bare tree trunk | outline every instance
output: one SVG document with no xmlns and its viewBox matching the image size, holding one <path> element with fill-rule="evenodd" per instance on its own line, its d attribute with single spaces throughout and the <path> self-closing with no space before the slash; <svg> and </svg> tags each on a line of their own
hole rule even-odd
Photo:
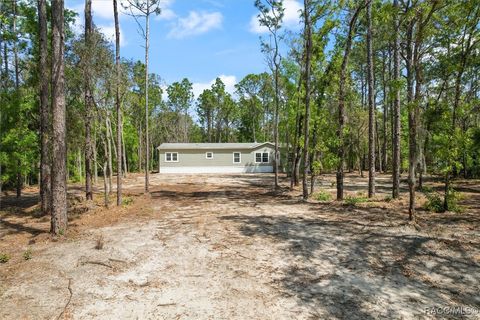
<svg viewBox="0 0 480 320">
<path fill-rule="evenodd" d="M 82 167 L 82 160 L 81 151 L 79 148 L 77 155 L 77 161 L 76 159 L 77 165 L 77 172 L 80 179 L 81 180 L 83 176 Z"/>
<path fill-rule="evenodd" d="M 354 32 L 357 18 L 363 5 L 359 5 L 352 16 L 349 23 L 349 28 L 346 41 L 344 54 L 341 67 L 338 96 L 339 96 L 339 119 L 338 117 L 339 124 L 337 130 L 337 137 L 339 141 L 338 154 L 338 162 L 336 178 L 337 188 L 337 200 L 343 200 L 344 186 L 343 187 L 344 179 L 345 148 L 344 141 L 344 133 L 343 135 L 345 119 L 345 89 L 347 73 L 348 60 L 351 49 L 352 39 Z"/>
<path fill-rule="evenodd" d="M 108 208 L 109 208 L 109 202 L 110 204 L 109 198 L 110 190 L 109 185 L 107 181 L 107 165 L 108 167 L 107 161 L 105 161 L 103 167 L 103 172 L 104 190 L 104 199 L 105 207 Z"/>
<path fill-rule="evenodd" d="M 39 37 L 39 62 L 40 86 L 39 90 L 40 104 L 40 136 L 41 134 L 40 147 L 41 151 L 40 156 L 40 187 L 41 209 L 42 215 L 50 215 L 51 195 L 51 164 L 49 138 L 49 126 L 50 122 L 49 115 L 49 84 L 48 57 L 48 46 L 47 42 L 48 37 L 47 22 L 47 7 L 46 0 L 38 0 Z"/>
<path fill-rule="evenodd" d="M 138 146 L 138 171 L 142 172 L 143 156 L 143 139 L 141 127 L 139 127 L 138 130 L 138 137 L 139 141 Z"/>
<path fill-rule="evenodd" d="M 145 19 L 146 17 L 145 40 L 145 88 L 145 122 L 146 120 L 145 127 L 146 131 L 145 132 L 145 148 L 146 153 L 145 162 L 146 162 L 145 169 L 145 193 L 149 193 L 149 179 L 150 163 L 149 159 L 150 155 L 149 127 L 149 115 L 148 94 L 148 90 L 149 86 L 148 85 L 149 75 L 148 71 L 149 43 L 149 19 L 150 15 L 146 13 Z"/>
<path fill-rule="evenodd" d="M 400 45 L 398 32 L 399 28 L 399 22 L 398 13 L 399 9 L 398 0 L 394 0 L 393 2 L 395 10 L 394 17 L 394 44 L 393 61 L 394 59 L 393 68 L 393 88 L 394 92 L 393 115 L 393 148 L 392 171 L 393 180 L 392 193 L 392 198 L 396 199 L 399 197 L 400 181 L 401 149 L 400 151 L 401 126 L 400 91 L 398 87 L 398 83 L 400 75 L 400 54 L 399 56 Z"/>
<path fill-rule="evenodd" d="M 367 64 L 368 72 L 367 70 L 368 92 L 369 118 L 369 136 L 368 140 L 369 150 L 369 171 L 368 194 L 369 199 L 375 195 L 375 128 L 376 122 L 375 118 L 374 85 L 373 58 L 372 31 L 371 2 L 370 0 L 366 0 L 367 2 Z"/>
<path fill-rule="evenodd" d="M 98 170 L 97 151 L 97 137 L 96 130 L 94 131 L 93 148 L 93 155 L 94 171 L 93 175 L 94 181 L 94 183 L 97 183 L 98 179 Z"/>
<path fill-rule="evenodd" d="M 17 97 L 16 99 L 16 103 L 19 103 L 20 92 L 19 91 L 19 77 L 18 54 L 17 39 L 14 39 L 13 44 L 14 61 L 15 83 L 15 93 Z M 17 161 L 17 165 L 16 169 L 17 173 L 16 194 L 17 198 L 20 198 L 23 186 L 23 179 L 21 170 L 22 166 L 21 160 L 19 158 Z M 16 0 L 14 0 L 12 4 L 13 4 L 13 31 L 16 36 L 17 5 Z"/>
<path fill-rule="evenodd" d="M 110 123 L 109 119 L 109 115 L 107 113 L 105 121 L 106 127 L 107 150 L 106 149 L 108 164 L 108 171 L 109 189 L 112 190 L 112 175 L 113 171 L 112 150 L 112 140 L 113 138 L 109 129 Z"/>
<path fill-rule="evenodd" d="M 305 107 L 304 130 L 304 134 L 303 157 L 304 161 L 303 172 L 303 178 L 302 182 L 303 186 L 303 199 L 307 200 L 309 196 L 309 192 L 307 183 L 308 179 L 309 161 L 309 133 L 310 111 L 310 81 L 312 46 L 312 34 L 310 16 L 310 4 L 309 0 L 304 0 L 304 12 L 305 52 L 306 50 L 305 58 L 306 56 L 305 65 Z"/>
<path fill-rule="evenodd" d="M 52 2 L 52 115 L 52 125 L 53 129 L 52 138 L 52 203 L 51 211 L 52 213 L 51 228 L 51 232 L 56 235 L 65 233 L 67 228 L 67 211 L 66 158 L 66 119 L 64 77 L 64 0 L 57 0 Z"/>
<path fill-rule="evenodd" d="M 409 172 L 408 176 L 409 194 L 409 220 L 415 220 L 415 176 L 416 154 L 416 122 L 415 113 L 412 109 L 414 108 L 409 108 L 408 113 L 409 139 Z M 414 80 L 413 45 L 414 47 L 413 39 L 413 35 L 415 23 L 413 19 L 409 24 L 407 30 L 406 57 L 407 79 L 407 99 L 409 104 L 414 102 L 413 84 Z"/>
<path fill-rule="evenodd" d="M 108 125 L 107 129 L 109 132 L 109 136 L 110 136 L 112 141 L 114 141 L 114 137 L 112 128 L 112 124 L 111 119 L 109 114 L 108 119 Z M 117 146 L 116 143 L 113 143 L 113 152 L 112 157 L 114 154 L 116 159 L 118 154 L 117 150 Z M 113 169 L 113 166 L 112 167 Z"/>
<path fill-rule="evenodd" d="M 122 154 L 124 173 L 124 177 L 127 178 L 128 174 L 127 157 L 125 143 L 124 134 L 123 130 L 122 130 L 121 135 L 122 141 Z M 122 128 L 123 129 L 123 125 L 122 124 Z"/>
<path fill-rule="evenodd" d="M 378 170 L 379 173 L 383 172 L 383 165 L 382 150 L 380 141 L 379 128 L 379 122 L 377 119 L 375 122 L 375 127 L 376 137 L 375 135 L 376 146 L 377 158 L 376 162 Z"/>
<path fill-rule="evenodd" d="M 385 173 L 387 170 L 388 161 L 387 158 L 387 136 L 388 138 L 387 131 L 388 106 L 387 91 L 387 86 L 385 74 L 386 74 L 386 61 L 387 57 L 385 53 L 382 56 L 382 76 L 383 98 L 383 110 L 382 125 L 383 137 L 382 141 L 381 160 L 381 169 L 380 171 Z M 378 136 L 378 129 L 377 134 Z"/>
<path fill-rule="evenodd" d="M 292 165 L 291 190 L 295 186 L 299 186 L 299 177 L 301 157 L 301 152 L 300 137 L 302 130 L 302 123 L 303 121 L 302 116 L 300 113 L 300 96 L 301 84 L 302 76 L 300 75 L 299 81 L 297 89 L 297 100 L 296 123 L 295 130 L 294 149 L 294 157 L 292 160 Z"/>
<path fill-rule="evenodd" d="M 93 200 L 92 181 L 92 165 L 93 151 L 91 133 L 91 126 L 93 115 L 93 98 L 91 90 L 91 82 L 89 69 L 94 66 L 91 66 L 91 52 L 93 44 L 92 41 L 93 26 L 92 13 L 92 0 L 85 0 L 85 44 L 86 48 L 85 52 L 86 56 L 86 61 L 84 73 L 85 113 L 86 111 L 85 124 L 85 184 L 86 200 Z"/>
</svg>

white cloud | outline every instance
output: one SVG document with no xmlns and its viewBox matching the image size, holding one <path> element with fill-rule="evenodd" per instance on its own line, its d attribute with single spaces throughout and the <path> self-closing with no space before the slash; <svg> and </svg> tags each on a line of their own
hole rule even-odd
<svg viewBox="0 0 480 320">
<path fill-rule="evenodd" d="M 283 6 L 284 8 L 284 16 L 282 22 L 282 27 L 289 29 L 298 29 L 301 25 L 300 11 L 302 8 L 302 6 L 298 0 L 284 0 Z M 249 30 L 254 33 L 260 34 L 268 32 L 268 30 L 265 26 L 261 26 L 259 23 L 257 14 L 252 16 L 250 20 L 249 26 Z"/>
<path fill-rule="evenodd" d="M 95 17 L 105 19 L 114 20 L 113 1 L 109 1 L 93 0 L 92 3 L 92 7 L 93 15 L 94 19 Z M 117 3 L 118 7 L 119 15 L 121 14 L 122 10 L 122 8 L 121 3 Z"/>
<path fill-rule="evenodd" d="M 236 77 L 232 75 L 221 75 L 217 77 L 219 77 L 225 85 L 225 91 L 233 95 L 235 91 L 235 85 L 237 81 Z M 196 100 L 200 94 L 206 89 L 210 89 L 213 84 L 215 83 L 216 79 L 216 78 L 208 82 L 197 82 L 192 84 L 193 91 L 195 98 Z"/>
<path fill-rule="evenodd" d="M 95 25 L 101 33 L 103 33 L 107 40 L 114 43 L 115 41 L 115 27 L 113 21 L 114 20 L 113 13 L 113 2 L 108 1 L 96 0 L 92 1 L 93 20 Z M 76 12 L 78 15 L 74 24 L 73 25 L 73 32 L 78 35 L 84 34 L 84 4 L 78 4 L 74 6 L 69 6 L 70 2 L 67 1 L 67 8 Z M 127 43 L 125 38 L 121 26 L 120 29 L 120 44 L 123 48 Z M 96 24 L 99 19 L 101 21 L 110 20 L 105 23 Z M 119 15 L 122 15 L 121 11 L 123 11 L 119 3 Z"/>
<path fill-rule="evenodd" d="M 100 25 L 96 27 L 105 35 L 105 36 L 107 40 L 113 43 L 115 42 L 115 26 L 116 25 L 113 24 L 109 25 Z M 120 46 L 122 47 L 126 45 L 127 43 L 124 36 L 121 27 L 120 30 Z"/>
<path fill-rule="evenodd" d="M 184 38 L 190 36 L 202 34 L 214 29 L 220 28 L 223 21 L 223 15 L 219 12 L 214 12 L 210 13 L 204 12 L 191 11 L 187 17 L 180 18 L 174 23 L 173 27 L 168 34 L 168 38 Z"/>
<path fill-rule="evenodd" d="M 161 14 L 156 17 L 156 20 L 172 20 L 176 18 L 177 18 L 177 16 L 175 12 L 171 9 L 167 8 L 162 8 Z"/>
<path fill-rule="evenodd" d="M 92 14 L 94 22 L 98 19 L 114 20 L 113 7 L 113 1 L 92 0 Z M 67 1 L 66 5 L 69 9 L 74 11 L 78 14 L 78 18 L 83 21 L 85 6 L 83 2 L 77 3 L 73 6 L 69 6 L 70 1 Z M 122 11 L 121 1 L 118 4 L 119 15 L 121 15 L 123 10 Z"/>
<path fill-rule="evenodd" d="M 156 20 L 172 20 L 176 18 L 177 18 L 177 14 L 171 9 L 172 3 L 173 5 L 174 0 L 161 0 L 160 2 L 161 14 L 156 17 Z"/>
</svg>

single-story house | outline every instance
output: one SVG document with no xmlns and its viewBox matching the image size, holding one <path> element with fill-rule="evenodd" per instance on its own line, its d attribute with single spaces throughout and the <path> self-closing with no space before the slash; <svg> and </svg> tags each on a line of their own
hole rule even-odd
<svg viewBox="0 0 480 320">
<path fill-rule="evenodd" d="M 164 143 L 157 147 L 159 154 L 159 173 L 246 173 L 273 172 L 274 168 L 274 144 L 267 142 L 262 143 Z"/>
</svg>

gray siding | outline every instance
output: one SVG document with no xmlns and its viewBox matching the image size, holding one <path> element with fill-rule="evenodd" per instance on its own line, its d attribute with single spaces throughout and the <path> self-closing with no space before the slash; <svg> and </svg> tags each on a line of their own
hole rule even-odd
<svg viewBox="0 0 480 320">
<path fill-rule="evenodd" d="M 198 167 L 221 166 L 232 166 L 236 167 L 251 166 L 273 166 L 274 150 L 267 146 L 253 150 L 249 149 L 250 150 L 220 149 L 212 150 L 204 149 L 190 150 L 184 149 L 180 150 L 170 149 L 160 149 L 160 167 Z M 255 152 L 269 152 L 269 163 L 255 163 Z M 178 162 L 165 162 L 165 152 L 178 152 Z M 233 152 L 241 152 L 241 163 L 233 163 Z M 213 159 L 206 159 L 206 152 L 213 152 Z"/>
</svg>

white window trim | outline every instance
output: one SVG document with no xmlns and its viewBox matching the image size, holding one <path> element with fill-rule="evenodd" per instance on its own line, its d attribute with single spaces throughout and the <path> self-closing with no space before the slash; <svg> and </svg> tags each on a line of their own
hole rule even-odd
<svg viewBox="0 0 480 320">
<path fill-rule="evenodd" d="M 214 159 L 214 157 L 213 152 L 207 152 L 205 154 L 206 159 L 210 160 Z M 211 156 L 209 159 L 208 154 L 210 153 L 211 155 Z"/>
<path fill-rule="evenodd" d="M 254 155 L 255 163 L 269 163 L 270 161 L 270 153 L 268 152 L 254 152 Z M 264 162 L 263 159 L 263 154 L 266 153 L 267 153 L 267 162 Z M 257 161 L 257 159 L 256 155 L 259 154 L 261 155 L 261 161 Z"/>
<path fill-rule="evenodd" d="M 234 159 L 232 159 L 234 164 L 240 164 L 241 162 L 241 152 L 233 152 L 232 154 L 232 158 Z M 239 162 L 235 162 L 235 154 L 238 153 L 239 155 Z"/>
<path fill-rule="evenodd" d="M 179 162 L 179 157 L 178 152 L 165 152 L 165 162 L 169 163 L 174 162 Z M 176 161 L 172 160 L 167 160 L 167 154 L 171 154 L 171 158 L 173 159 L 173 154 L 175 154 L 178 156 L 176 157 L 177 159 Z"/>
</svg>

